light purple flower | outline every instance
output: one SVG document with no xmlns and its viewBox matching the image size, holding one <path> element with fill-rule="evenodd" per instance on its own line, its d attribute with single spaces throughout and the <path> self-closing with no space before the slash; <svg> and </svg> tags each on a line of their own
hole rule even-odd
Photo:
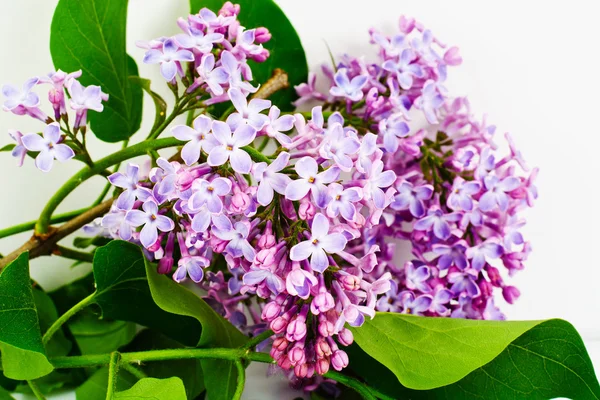
<svg viewBox="0 0 600 400">
<path fill-rule="evenodd" d="M 108 230 L 108 231 L 113 237 L 122 239 L 128 241 L 132 238 L 133 234 L 133 229 L 129 223 L 125 219 L 128 209 L 120 209 L 114 204 L 110 212 L 103 216 L 101 223 L 102 227 Z"/>
<path fill-rule="evenodd" d="M 277 295 L 282 292 L 285 286 L 283 279 L 278 275 L 269 269 L 251 269 L 250 271 L 245 273 L 243 277 L 243 284 L 251 286 L 255 286 L 265 282 L 268 289 L 275 295 Z"/>
<path fill-rule="evenodd" d="M 253 142 L 256 135 L 256 131 L 252 126 L 241 124 L 232 135 L 230 126 L 227 123 L 219 121 L 214 121 L 212 127 L 214 137 L 218 143 L 210 150 L 207 162 L 211 166 L 218 166 L 222 165 L 229 160 L 234 171 L 243 174 L 248 174 L 252 166 L 252 161 L 248 153 L 240 148 Z"/>
<path fill-rule="evenodd" d="M 427 281 L 431 276 L 431 272 L 429 267 L 417 261 L 418 268 L 414 266 L 416 265 L 409 261 L 404 264 L 404 270 L 406 282 L 406 287 L 412 290 L 416 289 L 424 293 L 427 293 L 431 291 L 431 287 L 428 285 Z"/>
<path fill-rule="evenodd" d="M 505 320 L 506 316 L 501 312 L 499 308 L 494 305 L 494 301 L 492 297 L 488 298 L 488 299 L 486 303 L 486 307 L 483 312 L 483 318 L 487 320 Z"/>
<path fill-rule="evenodd" d="M 282 132 L 290 131 L 294 126 L 295 118 L 291 115 L 286 115 L 280 116 L 280 109 L 276 106 L 272 106 L 269 111 L 268 118 L 269 120 L 266 126 L 263 128 L 269 137 L 274 138 L 283 146 L 289 146 L 292 142 L 291 138 Z"/>
<path fill-rule="evenodd" d="M 209 182 L 204 179 L 197 179 L 193 182 L 192 187 L 193 194 L 191 196 L 188 201 L 189 207 L 193 210 L 198 210 L 205 204 L 211 213 L 220 213 L 223 208 L 223 204 L 221 198 L 227 194 L 230 193 L 232 185 L 229 179 L 218 177 Z"/>
<path fill-rule="evenodd" d="M 12 150 L 11 155 L 17 159 L 17 166 L 22 166 L 26 155 L 27 154 L 27 150 L 24 145 L 22 140 L 23 134 L 19 131 L 13 130 L 9 130 L 8 132 L 10 136 L 16 143 L 15 147 Z"/>
<path fill-rule="evenodd" d="M 253 87 L 250 83 L 242 79 L 242 73 L 244 73 L 248 80 L 251 80 L 251 71 L 247 64 L 239 62 L 234 55 L 229 51 L 224 50 L 221 54 L 221 65 L 228 75 L 228 80 L 230 88 L 236 88 L 248 93 L 252 93 L 256 92 L 257 88 Z"/>
<path fill-rule="evenodd" d="M 481 189 L 481 184 L 476 181 L 466 181 L 460 177 L 456 177 L 453 183 L 452 189 L 447 201 L 447 206 L 454 210 L 473 211 L 473 201 L 472 196 L 478 193 Z"/>
<path fill-rule="evenodd" d="M 415 294 L 411 291 L 405 291 L 400 293 L 400 301 L 402 308 L 402 313 L 407 314 L 419 315 L 423 315 L 424 312 L 428 311 L 431 306 L 432 302 L 432 297 L 428 295 L 421 295 L 415 298 Z"/>
<path fill-rule="evenodd" d="M 414 103 L 416 108 L 421 109 L 424 113 L 429 123 L 436 124 L 439 122 L 435 111 L 442 106 L 444 102 L 444 98 L 440 92 L 437 84 L 432 80 L 428 80 L 424 85 L 421 96 L 416 99 Z"/>
<path fill-rule="evenodd" d="M 463 239 L 451 245 L 439 244 L 433 244 L 432 249 L 436 255 L 440 256 L 438 260 L 437 265 L 440 270 L 444 270 L 454 265 L 463 271 L 468 265 L 467 257 L 466 256 L 467 244 Z"/>
<path fill-rule="evenodd" d="M 126 222 L 135 227 L 143 226 L 143 227 L 140 233 L 140 241 L 145 248 L 148 248 L 155 244 L 158 239 L 158 231 L 167 232 L 174 229 L 174 222 L 168 217 L 159 214 L 158 206 L 153 199 L 149 199 L 142 204 L 143 211 L 139 210 L 132 210 L 128 211 L 125 218 Z"/>
<path fill-rule="evenodd" d="M 398 149 L 399 143 L 398 139 L 407 137 L 410 130 L 401 113 L 398 113 L 380 121 L 378 126 L 380 134 L 383 134 L 383 141 L 385 149 L 390 153 L 394 153 Z"/>
<path fill-rule="evenodd" d="M 279 172 L 287 166 L 289 161 L 290 155 L 285 152 L 281 152 L 278 156 L 272 163 L 268 165 L 264 162 L 255 164 L 253 174 L 254 178 L 259 182 L 257 194 L 257 200 L 260 205 L 267 206 L 272 202 L 274 195 L 274 191 L 284 196 L 286 188 L 291 182 L 291 178 L 287 175 Z"/>
<path fill-rule="evenodd" d="M 236 19 L 235 15 L 229 16 L 218 14 L 207 8 L 202 8 L 197 15 L 190 15 L 190 19 L 195 22 L 205 26 L 213 30 L 220 28 L 229 26 Z"/>
<path fill-rule="evenodd" d="M 407 181 L 403 181 L 400 185 L 397 186 L 398 191 L 390 205 L 391 208 L 397 210 L 404 210 L 408 209 L 413 216 L 417 218 L 422 218 L 425 214 L 425 209 L 424 200 L 430 199 L 433 193 L 434 187 L 428 184 L 414 187 L 413 184 Z"/>
<path fill-rule="evenodd" d="M 119 196 L 116 202 L 117 206 L 122 209 L 131 209 L 136 199 L 138 199 L 145 202 L 149 198 L 151 197 L 152 193 L 149 189 L 139 184 L 140 177 L 139 176 L 139 166 L 135 164 L 129 163 L 124 174 L 120 172 L 114 173 L 108 177 L 109 182 L 114 186 L 125 189 Z"/>
<path fill-rule="evenodd" d="M 402 89 L 407 90 L 411 88 L 413 84 L 413 76 L 419 77 L 423 77 L 423 71 L 421 67 L 418 63 L 411 63 L 416 57 L 415 52 L 411 49 L 407 48 L 402 51 L 397 62 L 392 60 L 385 61 L 382 66 L 384 70 L 394 73 Z"/>
<path fill-rule="evenodd" d="M 211 134 L 211 130 L 213 121 L 208 117 L 204 115 L 199 115 L 193 122 L 193 128 L 185 125 L 179 125 L 172 128 L 171 131 L 174 137 L 180 140 L 189 142 L 184 145 L 181 151 L 181 156 L 182 158 L 188 166 L 198 161 L 201 151 L 203 150 L 208 153 L 216 145 L 216 141 Z"/>
<path fill-rule="evenodd" d="M 493 210 L 497 205 L 501 211 L 506 211 L 509 204 L 509 197 L 506 193 L 510 192 L 518 188 L 521 182 L 518 178 L 511 176 L 507 177 L 502 180 L 493 175 L 489 175 L 484 178 L 484 183 L 487 190 L 481 197 L 479 201 L 479 208 L 485 212 Z"/>
<path fill-rule="evenodd" d="M 391 170 L 383 171 L 384 165 L 382 161 L 378 160 L 372 164 L 371 169 L 363 187 L 364 199 L 368 200 L 372 199 L 375 206 L 379 209 L 385 208 L 386 199 L 385 194 L 382 188 L 386 188 L 392 185 L 396 179 L 396 174 Z"/>
<path fill-rule="evenodd" d="M 332 167 L 318 174 L 318 165 L 314 158 L 310 157 L 303 157 L 295 164 L 295 169 L 300 178 L 290 183 L 285 190 L 285 197 L 290 200 L 295 201 L 300 200 L 310 192 L 313 200 L 316 205 L 321 208 L 325 207 L 328 199 L 327 192 L 327 188 L 325 185 L 334 181 L 338 178 L 340 171 L 338 167 Z"/>
<path fill-rule="evenodd" d="M 235 108 L 238 112 L 230 115 L 227 119 L 227 123 L 234 129 L 243 124 L 246 124 L 251 126 L 258 131 L 262 129 L 270 120 L 268 116 L 260 112 L 271 107 L 271 102 L 269 100 L 259 99 L 253 99 L 248 102 L 246 97 L 238 88 L 232 88 L 227 92 Z"/>
<path fill-rule="evenodd" d="M 448 239 L 451 235 L 451 227 L 449 223 L 458 221 L 460 218 L 460 214 L 456 213 L 445 214 L 439 209 L 429 209 L 427 216 L 417 221 L 414 225 L 414 230 L 425 231 L 430 231 L 433 227 L 433 232 L 436 237 L 443 240 Z"/>
<path fill-rule="evenodd" d="M 327 214 L 331 219 L 341 214 L 344 219 L 350 222 L 355 221 L 357 211 L 354 203 L 359 202 L 363 196 L 362 189 L 357 187 L 351 187 L 346 189 L 341 185 L 335 182 L 328 185 L 329 192 L 329 196 L 331 199 L 327 207 Z"/>
<path fill-rule="evenodd" d="M 218 225 L 218 221 L 228 219 L 225 215 L 213 213 L 204 205 L 198 210 L 189 211 L 194 214 L 191 223 L 191 227 L 193 231 L 197 233 L 201 233 L 206 232 L 211 223 Z"/>
<path fill-rule="evenodd" d="M 348 70 L 345 68 L 340 68 L 335 74 L 334 79 L 337 86 L 333 86 L 330 90 L 330 94 L 337 97 L 344 97 L 355 102 L 359 101 L 363 96 L 362 88 L 366 85 L 368 78 L 366 75 L 355 76 L 352 80 L 349 79 L 348 74 Z"/>
<path fill-rule="evenodd" d="M 75 153 L 68 145 L 61 143 L 62 139 L 59 124 L 54 122 L 46 126 L 43 132 L 43 136 L 33 133 L 28 133 L 21 138 L 23 145 L 27 150 L 40 153 L 36 156 L 35 163 L 37 168 L 44 172 L 48 172 L 52 167 L 54 159 L 64 162 L 74 157 Z"/>
<path fill-rule="evenodd" d="M 405 36 L 400 34 L 392 36 L 391 39 L 389 39 L 383 35 L 378 32 L 372 32 L 371 36 L 374 42 L 380 45 L 383 50 L 384 50 L 386 55 L 390 57 L 394 57 L 400 55 L 404 49 L 406 49 L 407 45 Z"/>
<path fill-rule="evenodd" d="M 190 26 L 187 34 L 179 34 L 174 37 L 175 42 L 181 47 L 187 49 L 194 49 L 201 53 L 209 53 L 213 48 L 214 43 L 220 43 L 224 40 L 224 36 L 219 33 L 209 33 L 205 35 L 203 31 Z"/>
<path fill-rule="evenodd" d="M 39 81 L 39 77 L 34 77 L 27 80 L 23 85 L 22 89 L 20 90 L 16 87 L 12 85 L 6 84 L 2 86 L 2 94 L 6 99 L 4 102 L 3 107 L 4 111 L 13 111 L 22 115 L 22 112 L 18 112 L 18 108 L 32 109 L 38 107 L 40 103 L 40 99 L 36 93 L 32 92 L 32 90 Z"/>
<path fill-rule="evenodd" d="M 433 297 L 431 306 L 430 307 L 431 310 L 437 313 L 441 316 L 446 316 L 450 315 L 450 309 L 446 306 L 451 300 L 454 297 L 452 292 L 447 289 L 441 288 L 436 291 Z"/>
<path fill-rule="evenodd" d="M 448 282 L 452 284 L 451 290 L 456 296 L 464 292 L 470 297 L 475 297 L 479 296 L 481 292 L 478 286 L 475 282 L 478 276 L 478 272 L 472 269 L 467 269 L 463 271 L 453 271 L 449 272 L 447 278 Z"/>
<path fill-rule="evenodd" d="M 500 257 L 505 252 L 502 246 L 490 240 L 489 240 L 476 246 L 470 248 L 466 250 L 466 255 L 471 261 L 471 267 L 477 271 L 481 271 L 485 264 L 491 259 L 496 259 Z"/>
<path fill-rule="evenodd" d="M 313 72 L 309 72 L 307 81 L 306 83 L 302 83 L 294 87 L 299 98 L 292 104 L 297 107 L 313 99 L 321 101 L 326 101 L 326 96 L 316 90 L 316 74 Z"/>
<path fill-rule="evenodd" d="M 85 126 L 87 122 L 87 111 L 92 110 L 98 112 L 102 112 L 104 108 L 102 101 L 107 101 L 109 97 L 108 94 L 103 93 L 99 86 L 91 85 L 84 88 L 77 80 L 70 80 L 67 88 L 71 97 L 70 104 L 71 108 L 76 111 L 76 118 L 74 124 L 74 128 Z"/>
<path fill-rule="evenodd" d="M 210 265 L 210 261 L 206 258 L 201 256 L 192 256 L 188 255 L 182 257 L 178 262 L 178 266 L 177 270 L 173 273 L 173 280 L 179 283 L 185 280 L 188 275 L 193 282 L 198 283 L 202 281 L 204 276 L 203 268 L 204 268 Z"/>
<path fill-rule="evenodd" d="M 179 69 L 181 68 L 177 63 L 182 61 L 186 62 L 190 62 L 194 61 L 194 55 L 188 50 L 178 49 L 178 48 L 173 39 L 169 38 L 162 43 L 162 49 L 151 49 L 147 51 L 144 57 L 143 62 L 147 64 L 160 64 L 161 75 L 168 81 L 173 81 Z"/>
<path fill-rule="evenodd" d="M 288 294 L 293 296 L 297 296 L 305 300 L 310 296 L 310 292 L 312 287 L 317 285 L 317 278 L 310 272 L 306 271 L 301 268 L 296 268 L 289 272 L 286 278 L 286 287 Z"/>
<path fill-rule="evenodd" d="M 516 146 L 512 137 L 509 133 L 505 133 L 505 137 L 508 143 L 512 158 L 519 164 L 524 171 L 529 171 L 529 169 L 525 160 L 521 152 Z"/>
<path fill-rule="evenodd" d="M 326 253 L 334 254 L 344 249 L 347 243 L 346 237 L 342 234 L 337 232 L 333 233 L 329 233 L 329 220 L 322 213 L 317 213 L 312 221 L 311 230 L 311 239 L 299 243 L 292 247 L 290 251 L 290 259 L 293 261 L 300 261 L 311 258 L 310 263 L 312 270 L 323 273 L 329 265 L 328 257 Z"/>
<path fill-rule="evenodd" d="M 377 152 L 382 153 L 378 148 L 376 143 L 377 141 L 377 135 L 369 132 L 362 137 L 361 144 L 355 166 L 358 171 L 362 173 L 365 173 L 371 170 L 372 165 L 374 156 Z"/>
<path fill-rule="evenodd" d="M 336 123 L 328 129 L 327 138 L 320 149 L 320 156 L 326 159 L 332 159 L 341 170 L 347 172 L 351 171 L 353 166 L 353 162 L 349 155 L 355 154 L 360 149 L 360 143 L 357 138 L 346 135 L 342 126 Z"/>
<path fill-rule="evenodd" d="M 217 96 L 220 96 L 225 92 L 222 85 L 228 82 L 229 76 L 226 70 L 222 67 L 215 68 L 215 59 L 214 54 L 210 53 L 204 55 L 201 60 L 200 64 L 196 70 L 197 70 L 199 76 L 197 82 L 198 83 L 205 83 L 213 94 Z"/>
<path fill-rule="evenodd" d="M 247 260 L 251 262 L 254 260 L 256 252 L 247 239 L 250 232 L 249 229 L 249 224 L 245 222 L 237 222 L 233 226 L 227 217 L 220 219 L 225 223 L 220 226 L 215 225 L 212 229 L 212 233 L 220 239 L 222 240 L 229 241 L 225 249 L 228 254 L 235 258 L 243 257 Z"/>
<path fill-rule="evenodd" d="M 247 30 L 239 29 L 236 39 L 235 46 L 235 51 L 240 51 L 244 54 L 249 55 L 257 55 L 263 52 L 263 48 L 260 44 L 255 44 L 256 33 L 256 29 L 251 29 Z"/>
<path fill-rule="evenodd" d="M 494 156 L 490 147 L 485 147 L 482 151 L 479 159 L 479 163 L 476 169 L 475 173 L 475 177 L 480 180 L 484 180 L 490 171 L 494 170 L 496 165 L 495 160 L 495 156 Z"/>
</svg>

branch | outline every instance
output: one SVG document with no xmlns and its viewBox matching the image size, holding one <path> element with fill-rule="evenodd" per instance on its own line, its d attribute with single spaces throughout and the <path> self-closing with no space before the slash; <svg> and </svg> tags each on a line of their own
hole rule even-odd
<svg viewBox="0 0 600 400">
<path fill-rule="evenodd" d="M 86 211 L 57 228 L 51 228 L 47 234 L 41 235 L 34 235 L 24 244 L 19 248 L 0 260 L 0 271 L 24 252 L 29 251 L 29 260 L 44 255 L 51 255 L 56 249 L 56 245 L 59 241 L 77 230 L 83 226 L 91 222 L 96 218 L 108 212 L 114 200 L 110 199 Z"/>
<path fill-rule="evenodd" d="M 288 76 L 286 72 L 281 69 L 275 68 L 272 75 L 260 88 L 254 95 L 252 98 L 263 99 L 267 99 L 276 92 L 283 89 L 287 89 L 289 86 Z"/>
</svg>

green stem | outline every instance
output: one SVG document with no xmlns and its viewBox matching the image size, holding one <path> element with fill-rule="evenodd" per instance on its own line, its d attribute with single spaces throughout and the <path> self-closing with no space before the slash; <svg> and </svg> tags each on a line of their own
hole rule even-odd
<svg viewBox="0 0 600 400">
<path fill-rule="evenodd" d="M 336 381 L 354 390 L 359 394 L 366 400 L 377 400 L 373 390 L 360 381 L 354 378 L 345 375 L 335 371 L 329 371 L 323 376 Z M 379 394 L 381 399 L 386 400 L 391 399 L 390 397 L 380 394 Z"/>
<path fill-rule="evenodd" d="M 29 380 L 27 382 L 29 386 L 36 398 L 36 399 L 41 400 L 46 400 L 46 398 L 41 391 L 39 387 L 35 381 Z"/>
<path fill-rule="evenodd" d="M 125 363 L 121 365 L 121 369 L 122 368 L 137 378 L 138 380 L 143 379 L 149 377 L 143 371 L 130 364 Z"/>
<path fill-rule="evenodd" d="M 261 162 L 265 162 L 269 164 L 273 161 L 256 149 L 253 148 L 249 146 L 243 146 L 245 147 L 241 147 L 241 149 L 247 152 L 254 161 Z"/>
<path fill-rule="evenodd" d="M 42 341 L 44 345 L 47 344 L 52 337 L 61 327 L 65 323 L 73 316 L 78 312 L 92 303 L 93 303 L 95 293 L 93 293 L 88 296 L 75 305 L 58 318 L 50 327 L 43 336 Z"/>
<path fill-rule="evenodd" d="M 259 145 L 257 149 L 258 152 L 262 152 L 267 146 L 269 142 L 270 138 L 269 136 L 265 136 L 263 139 L 263 140 Z"/>
<path fill-rule="evenodd" d="M 107 391 L 106 400 L 112 400 L 114 392 L 116 388 L 116 384 L 120 358 L 120 353 L 115 351 L 110 354 L 109 366 L 108 379 Z"/>
<path fill-rule="evenodd" d="M 88 252 L 84 252 L 73 249 L 59 245 L 57 245 L 56 248 L 59 256 L 70 259 L 79 261 L 90 262 L 90 264 L 93 260 L 93 254 Z"/>
<path fill-rule="evenodd" d="M 187 96 L 182 96 L 178 101 L 170 115 L 155 129 L 148 135 L 147 140 L 156 139 L 176 117 L 180 115 L 185 107 L 191 99 L 193 97 Z"/>
<path fill-rule="evenodd" d="M 6 237 L 31 230 L 35 227 L 37 221 L 30 221 L 21 224 L 15 225 L 11 227 L 0 230 L 0 238 Z M 85 208 L 61 214 L 56 215 L 55 217 L 51 218 L 50 223 L 60 223 L 68 221 L 77 216 L 83 213 L 89 209 Z"/>
<path fill-rule="evenodd" d="M 269 338 L 274 335 L 273 331 L 269 329 L 269 330 L 265 331 L 249 340 L 243 348 L 246 349 L 251 349 Z"/>
<path fill-rule="evenodd" d="M 150 150 L 155 150 L 182 145 L 184 143 L 172 137 L 153 140 L 147 140 L 119 151 L 101 159 L 96 162 L 93 167 L 85 167 L 68 180 L 50 199 L 44 208 L 35 226 L 36 234 L 44 234 L 48 232 L 51 216 L 61 202 L 75 189 L 83 182 L 92 177 L 102 172 L 106 169 L 123 161 L 145 154 Z"/>
<path fill-rule="evenodd" d="M 237 360 L 235 363 L 238 372 L 237 383 L 236 389 L 233 395 L 232 400 L 237 400 L 241 399 L 245 385 L 245 369 L 241 361 Z"/>
</svg>

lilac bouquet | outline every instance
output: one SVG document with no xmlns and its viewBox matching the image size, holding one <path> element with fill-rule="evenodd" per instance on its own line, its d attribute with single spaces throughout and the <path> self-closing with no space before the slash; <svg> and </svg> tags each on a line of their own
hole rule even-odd
<svg viewBox="0 0 600 400">
<path fill-rule="evenodd" d="M 169 114 L 167 102 L 137 75 L 135 61 L 124 52 L 124 27 L 100 25 L 73 30 L 65 18 L 81 18 L 93 5 L 124 24 L 125 5 L 112 5 L 106 0 L 60 0 L 52 25 L 51 49 L 58 72 L 28 80 L 21 89 L 5 84 L 3 110 L 39 119 L 42 133 L 8 132 L 15 143 L 6 147 L 21 166 L 29 156 L 40 170 L 48 173 L 54 162 L 75 159 L 86 165 L 51 198 L 37 221 L 0 231 L 0 238 L 36 227 L 33 238 L 1 261 L 0 289 L 22 295 L 38 316 L 29 321 L 28 339 L 13 337 L 24 325 L 6 321 L 14 332 L 0 337 L 5 378 L 28 383 L 5 388 L 30 390 L 39 398 L 52 384 L 79 385 L 78 396 L 144 396 L 162 391 L 165 399 L 193 398 L 226 399 L 241 397 L 249 361 L 270 363 L 270 372 L 286 374 L 292 386 L 324 398 L 347 398 L 353 390 L 366 399 L 417 397 L 490 397 L 485 383 L 510 382 L 518 370 L 525 386 L 503 386 L 495 397 L 600 396 L 600 390 L 586 351 L 573 327 L 561 320 L 507 322 L 497 303 L 500 296 L 511 305 L 521 292 L 505 281 L 523 267 L 532 246 L 522 237 L 523 211 L 535 203 L 537 169 L 529 169 L 509 133 L 497 138 L 495 126 L 473 115 L 466 97 L 453 97 L 444 86 L 449 71 L 462 63 L 457 47 L 447 47 L 419 22 L 403 16 L 392 36 L 372 29 L 368 39 L 377 50 L 377 59 L 345 55 L 322 67 L 321 75 L 309 73 L 299 38 L 279 8 L 269 0 L 232 2 L 191 2 L 194 13 L 176 21 L 182 33 L 136 43 L 144 51 L 143 62 L 156 65 L 175 99 Z M 48 294 L 30 287 L 26 259 L 51 254 L 93 264 L 93 275 Z M 108 183 L 93 206 L 62 216 L 53 211 L 80 183 L 96 175 L 105 176 Z M 127 142 L 139 127 L 144 90 L 156 105 L 155 124 L 145 140 L 130 146 Z M 123 149 L 97 161 L 91 158 L 85 141 L 90 131 L 104 141 L 125 143 Z M 91 345 L 78 332 L 92 326 L 108 336 L 118 323 L 120 336 Z M 77 40 L 101 32 L 110 54 L 76 46 Z M 43 111 L 36 87 L 47 88 L 52 113 Z M 75 238 L 73 248 L 57 243 L 81 227 L 88 236 Z M 56 369 L 92 367 L 86 374 L 59 376 Z M 39 303 L 43 295 L 52 305 L 55 316 L 43 316 Z M 550 359 L 563 367 L 550 371 L 538 366 L 540 359 Z M 174 366 L 168 373 L 153 368 L 159 361 Z M 567 343 L 560 346 L 535 345 L 544 340 Z M 15 312 L 17 306 L 8 301 L 2 311 Z M 508 152 L 499 151 L 496 142 L 507 143 Z M 180 114 L 187 117 L 185 124 L 173 123 Z M 26 367 L 16 359 L 36 358 Z M 146 155 L 146 161 L 134 163 L 129 159 Z M 105 383 L 91 387 L 101 373 Z M 575 352 L 583 362 L 568 360 Z M 577 378 L 586 386 L 567 383 Z M 114 70 L 106 76 L 106 61 Z M 146 328 L 136 336 L 136 324 Z M 25 281 L 15 284 L 19 272 Z"/>
</svg>

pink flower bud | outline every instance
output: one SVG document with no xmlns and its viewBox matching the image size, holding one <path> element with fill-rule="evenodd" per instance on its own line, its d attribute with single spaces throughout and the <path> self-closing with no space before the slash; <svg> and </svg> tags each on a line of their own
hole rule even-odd
<svg viewBox="0 0 600 400">
<path fill-rule="evenodd" d="M 273 301 L 271 301 L 265 305 L 262 311 L 261 318 L 266 321 L 269 322 L 274 320 L 279 315 L 281 311 L 281 307 L 277 302 Z"/>
<path fill-rule="evenodd" d="M 230 208 L 232 212 L 239 213 L 243 213 L 247 209 L 250 204 L 250 197 L 245 193 L 240 191 L 235 193 L 231 200 L 231 206 Z"/>
<path fill-rule="evenodd" d="M 315 345 L 315 350 L 318 356 L 321 358 L 329 356 L 332 354 L 332 349 L 324 338 L 320 337 L 316 342 Z"/>
<path fill-rule="evenodd" d="M 291 369 L 292 365 L 289 359 L 286 355 L 282 355 L 281 357 L 277 359 L 277 363 L 282 369 L 287 370 Z"/>
<path fill-rule="evenodd" d="M 299 212 L 298 214 L 301 219 L 305 220 L 309 220 L 313 219 L 316 213 L 316 210 L 314 205 L 309 201 L 311 200 L 304 199 L 300 200 Z"/>
<path fill-rule="evenodd" d="M 273 341 L 272 348 L 282 352 L 288 347 L 289 343 L 284 337 L 278 337 Z"/>
<path fill-rule="evenodd" d="M 225 17 L 234 16 L 238 15 L 240 11 L 240 5 L 236 4 L 232 4 L 232 3 L 228 1 L 223 4 L 223 5 L 221 9 L 219 10 L 218 14 Z"/>
<path fill-rule="evenodd" d="M 361 280 L 359 277 L 352 275 L 344 275 L 338 278 L 338 280 L 341 285 L 345 290 L 352 291 L 360 289 L 360 284 Z"/>
<path fill-rule="evenodd" d="M 267 233 L 266 229 L 265 232 L 260 238 L 258 242 L 258 246 L 259 248 L 268 249 L 272 247 L 276 244 L 276 240 L 275 236 L 271 233 Z"/>
<path fill-rule="evenodd" d="M 171 271 L 174 264 L 174 260 L 173 257 L 167 256 L 165 256 L 159 260 L 157 270 L 159 274 L 167 274 Z"/>
<path fill-rule="evenodd" d="M 326 312 L 333 308 L 336 305 L 332 296 L 329 292 L 322 292 L 315 296 L 311 304 L 311 312 L 315 315 Z"/>
<path fill-rule="evenodd" d="M 487 273 L 491 283 L 493 286 L 500 287 L 502 284 L 502 279 L 499 271 L 497 268 L 488 265 L 486 268 Z"/>
<path fill-rule="evenodd" d="M 266 49 L 261 49 L 263 50 L 259 53 L 255 54 L 249 56 L 249 58 L 255 61 L 260 63 L 266 61 L 270 55 L 270 52 Z"/>
<path fill-rule="evenodd" d="M 301 340 L 305 337 L 307 333 L 307 329 L 306 325 L 305 320 L 299 316 L 293 320 L 288 324 L 286 334 L 286 338 L 290 341 L 297 341 Z"/>
<path fill-rule="evenodd" d="M 328 337 L 332 336 L 335 332 L 335 327 L 333 323 L 325 319 L 319 321 L 319 323 L 318 330 L 320 335 L 324 337 Z"/>
<path fill-rule="evenodd" d="M 288 360 L 289 358 L 291 364 L 295 366 L 295 365 L 304 363 L 305 361 L 305 353 L 304 348 L 299 346 L 294 346 L 288 353 Z"/>
<path fill-rule="evenodd" d="M 255 29 L 255 42 L 259 44 L 265 43 L 266 42 L 270 40 L 272 36 L 268 29 L 265 27 L 260 27 Z"/>
<path fill-rule="evenodd" d="M 338 350 L 333 353 L 333 354 L 331 358 L 331 363 L 334 369 L 338 371 L 340 371 L 344 368 L 348 366 L 349 361 L 348 356 L 343 350 Z"/>
<path fill-rule="evenodd" d="M 278 334 L 284 332 L 286 329 L 289 322 L 289 320 L 284 316 L 280 316 L 282 317 L 278 317 L 271 322 L 270 327 L 274 332 Z"/>
<path fill-rule="evenodd" d="M 520 292 L 516 287 L 512 286 L 505 286 L 502 291 L 503 296 L 506 301 L 510 304 L 512 304 L 519 298 L 520 294 Z"/>
<path fill-rule="evenodd" d="M 352 332 L 348 329 L 345 328 L 341 329 L 337 336 L 338 342 L 344 346 L 348 346 L 352 344 L 354 340 Z"/>
<path fill-rule="evenodd" d="M 462 63 L 462 59 L 459 53 L 459 51 L 458 47 L 454 46 L 452 47 L 446 51 L 443 57 L 445 63 L 452 66 L 456 66 L 461 64 Z"/>
<path fill-rule="evenodd" d="M 330 366 L 329 362 L 327 358 L 321 358 L 317 360 L 315 367 L 316 371 L 319 375 L 323 375 L 327 373 L 329 370 L 329 366 Z"/>
<path fill-rule="evenodd" d="M 258 252 L 255 257 L 254 263 L 257 267 L 262 268 L 267 268 L 271 266 L 275 263 L 275 259 L 276 249 L 272 247 L 267 249 L 263 249 Z"/>
</svg>

